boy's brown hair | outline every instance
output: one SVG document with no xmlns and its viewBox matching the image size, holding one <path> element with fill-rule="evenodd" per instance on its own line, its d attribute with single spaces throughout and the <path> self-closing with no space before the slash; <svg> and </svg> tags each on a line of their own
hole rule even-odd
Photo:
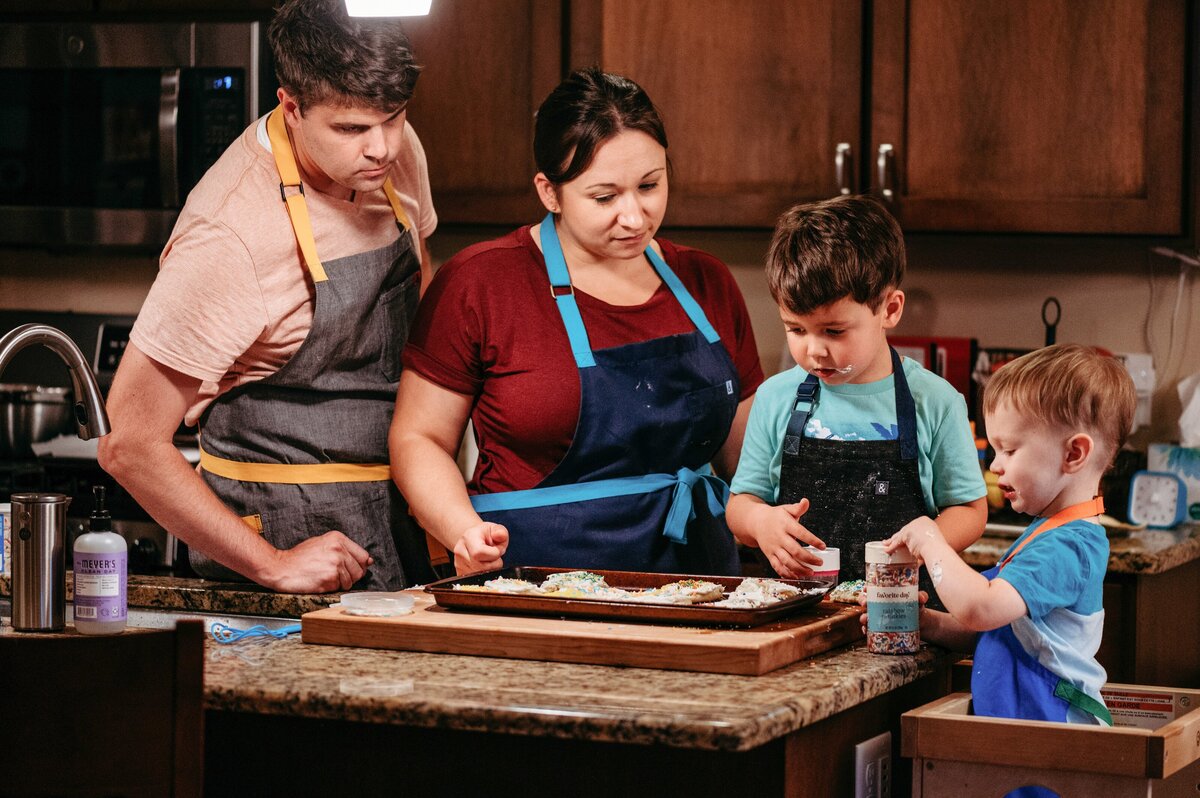
<svg viewBox="0 0 1200 798">
<path fill-rule="evenodd" d="M 1004 365 L 994 374 L 985 389 L 983 407 L 985 413 L 993 412 L 1000 404 L 1008 404 L 1016 411 L 1065 428 L 1093 433 L 1101 446 L 1108 447 L 1106 467 L 1125 443 L 1131 428 L 1137 400 L 1132 379 L 1121 362 L 1092 348 L 1076 344 L 1058 344 L 1031 352 Z"/>
<path fill-rule="evenodd" d="M 783 213 L 778 219 L 766 259 L 766 275 L 771 294 L 776 303 L 792 313 L 807 314 L 818 308 L 846 297 L 877 311 L 889 290 L 899 286 L 904 276 L 906 258 L 902 231 L 897 222 L 879 202 L 867 196 L 839 196 L 829 200 L 795 205 Z"/>
</svg>

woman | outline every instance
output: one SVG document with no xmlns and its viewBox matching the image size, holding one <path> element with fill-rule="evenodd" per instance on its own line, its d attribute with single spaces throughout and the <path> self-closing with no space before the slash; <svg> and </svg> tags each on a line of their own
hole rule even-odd
<svg viewBox="0 0 1200 798">
<path fill-rule="evenodd" d="M 667 139 L 659 116 L 643 89 L 625 78 L 591 69 L 575 72 L 549 95 L 537 113 L 534 142 L 537 192 L 548 213 L 541 223 L 466 249 L 441 268 L 423 301 L 407 346 L 390 438 L 392 474 L 422 526 L 452 551 L 460 575 L 514 564 L 732 575 L 740 571 L 733 539 L 722 517 L 728 488 L 707 466 L 728 477 L 736 466 L 750 401 L 763 377 L 745 304 L 728 269 L 711 255 L 653 239 L 666 210 L 668 192 Z M 469 486 L 465 487 L 454 458 L 469 417 L 473 422 L 480 458 Z"/>
</svg>

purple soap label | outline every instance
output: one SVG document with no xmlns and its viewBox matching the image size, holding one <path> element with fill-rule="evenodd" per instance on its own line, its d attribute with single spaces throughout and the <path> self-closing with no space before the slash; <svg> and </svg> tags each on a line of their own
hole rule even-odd
<svg viewBox="0 0 1200 798">
<path fill-rule="evenodd" d="M 83 620 L 104 621 L 125 620 L 127 615 L 127 552 L 105 553 L 83 553 L 75 552 L 74 557 L 75 586 L 74 591 L 74 618 Z"/>
</svg>

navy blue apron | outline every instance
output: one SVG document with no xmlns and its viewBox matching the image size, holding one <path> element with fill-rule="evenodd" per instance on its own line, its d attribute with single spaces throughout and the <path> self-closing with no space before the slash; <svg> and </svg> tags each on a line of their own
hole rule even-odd
<svg viewBox="0 0 1200 798">
<path fill-rule="evenodd" d="M 1103 704 L 1044 667 L 1024 649 L 1008 624 L 997 629 L 981 633 L 977 639 L 972 676 L 973 711 L 976 715 L 1062 722 L 1068 722 L 1068 708 L 1073 706 L 1112 725 L 1111 715 Z M 1017 544 L 998 565 L 984 572 L 989 582 L 1037 535 L 1079 518 L 1103 512 L 1102 500 L 1093 500 L 1068 507 L 1046 520 Z"/>
<path fill-rule="evenodd" d="M 799 521 L 828 546 L 840 548 L 840 578 L 845 580 L 865 578 L 865 542 L 887 539 L 912 519 L 928 514 L 920 479 L 915 404 L 897 351 L 891 351 L 898 434 L 895 440 L 865 441 L 842 441 L 803 437 L 805 426 L 820 397 L 820 382 L 813 373 L 798 386 L 797 397 L 784 439 L 778 504 L 791 504 L 808 497 L 811 507 Z M 935 602 L 935 593 L 922 570 L 922 586 Z"/>
<path fill-rule="evenodd" d="M 484 520 L 504 525 L 509 530 L 509 544 L 503 558 L 506 566 L 521 565 L 737 576 L 741 572 L 734 541 L 723 517 L 729 489 L 707 466 L 729 435 L 739 402 L 739 379 L 731 358 L 697 302 L 651 246 L 644 254 L 696 327 L 695 331 L 592 351 L 551 214 L 541 225 L 541 245 L 553 295 L 564 324 L 578 369 L 581 390 L 579 418 L 572 442 L 561 463 L 533 489 L 471 496 L 472 505 Z"/>
<path fill-rule="evenodd" d="M 974 654 L 971 686 L 973 714 L 980 716 L 1061 722 L 1068 722 L 1068 710 L 1070 706 L 1096 716 L 1112 727 L 1112 717 L 1105 706 L 1043 666 L 1023 648 L 1009 624 L 999 628 L 979 634 Z M 990 582 L 1028 541 L 1036 535 L 1067 522 L 1060 519 L 1061 513 L 1050 519 L 1018 545 L 1000 564 L 982 573 Z M 1041 786 L 1027 786 L 1008 792 L 1004 798 L 1057 798 L 1057 793 Z M 1076 505 L 1063 512 L 1080 507 Z M 1102 504 L 1097 512 L 1103 512 Z"/>
</svg>

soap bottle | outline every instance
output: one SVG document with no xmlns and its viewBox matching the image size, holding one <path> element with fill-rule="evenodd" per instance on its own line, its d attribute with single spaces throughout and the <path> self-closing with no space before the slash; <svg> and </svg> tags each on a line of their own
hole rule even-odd
<svg viewBox="0 0 1200 798">
<path fill-rule="evenodd" d="M 127 615 L 127 583 L 128 549 L 125 538 L 111 531 L 111 517 L 105 506 L 105 487 L 93 486 L 95 502 L 89 521 L 90 531 L 79 536 L 75 541 L 73 551 L 74 573 L 74 626 L 80 633 L 101 635 L 122 633 L 126 627 Z"/>
</svg>

